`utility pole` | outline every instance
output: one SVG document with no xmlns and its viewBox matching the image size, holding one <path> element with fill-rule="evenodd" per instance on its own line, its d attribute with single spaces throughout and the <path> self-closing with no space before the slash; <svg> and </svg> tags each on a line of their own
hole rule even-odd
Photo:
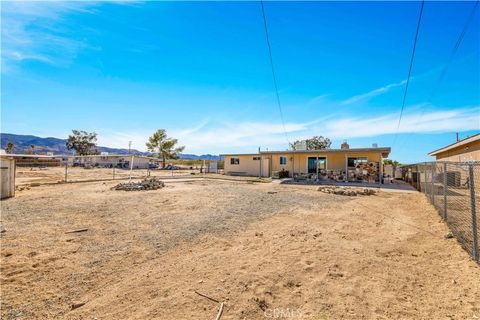
<svg viewBox="0 0 480 320">
<path fill-rule="evenodd" d="M 129 144 L 128 150 L 128 154 L 131 154 L 131 149 L 132 141 L 129 141 L 128 146 Z"/>
</svg>

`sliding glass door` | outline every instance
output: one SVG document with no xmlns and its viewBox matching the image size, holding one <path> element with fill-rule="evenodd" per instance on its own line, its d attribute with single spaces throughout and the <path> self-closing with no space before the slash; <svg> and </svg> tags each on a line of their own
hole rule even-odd
<svg viewBox="0 0 480 320">
<path fill-rule="evenodd" d="M 308 157 L 308 173 L 316 173 L 317 171 L 317 167 L 318 165 L 318 170 L 325 170 L 326 168 L 326 157 Z M 318 163 L 317 161 L 318 158 Z"/>
</svg>

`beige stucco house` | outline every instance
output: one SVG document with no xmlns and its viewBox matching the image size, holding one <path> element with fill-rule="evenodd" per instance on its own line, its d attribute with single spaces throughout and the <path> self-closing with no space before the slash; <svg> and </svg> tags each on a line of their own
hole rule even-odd
<svg viewBox="0 0 480 320">
<path fill-rule="evenodd" d="M 468 161 L 480 161 L 480 133 L 472 136 L 456 142 L 436 150 L 429 153 L 430 156 L 435 156 L 437 161 L 467 162 Z"/>
<path fill-rule="evenodd" d="M 288 177 L 302 177 L 314 175 L 318 178 L 328 178 L 343 181 L 359 180 L 360 176 L 363 180 L 368 178 L 368 182 L 380 182 L 383 174 L 383 159 L 389 156 L 390 148 L 386 147 L 358 148 L 349 148 L 348 145 L 341 149 L 311 150 L 266 151 L 249 154 L 223 154 L 225 162 L 224 169 L 225 174 L 230 175 L 239 175 L 269 177 L 275 177 L 280 170 L 288 171 Z"/>
</svg>

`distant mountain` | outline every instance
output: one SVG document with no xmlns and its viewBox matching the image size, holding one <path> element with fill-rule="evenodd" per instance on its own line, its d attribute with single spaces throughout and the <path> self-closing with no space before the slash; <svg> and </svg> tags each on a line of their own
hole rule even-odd
<svg viewBox="0 0 480 320">
<path fill-rule="evenodd" d="M 60 139 L 51 137 L 43 138 L 31 135 L 20 135 L 4 133 L 0 133 L 0 148 L 4 150 L 9 142 L 13 143 L 14 145 L 13 153 L 18 153 L 22 154 L 27 152 L 31 148 L 31 144 L 35 146 L 34 153 L 43 154 L 47 152 L 51 152 L 54 154 L 72 154 L 74 153 L 66 148 L 66 139 Z M 118 154 L 128 154 L 128 149 L 121 149 L 98 146 L 97 149 L 100 152 L 106 152 Z M 132 150 L 132 153 L 137 154 L 147 154 L 136 150 Z"/>
<path fill-rule="evenodd" d="M 30 135 L 21 135 L 5 133 L 0 133 L 0 148 L 4 150 L 9 142 L 13 143 L 14 145 L 13 153 L 22 154 L 26 153 L 31 147 L 31 145 L 35 145 L 34 153 L 39 154 L 44 154 L 47 152 L 51 152 L 54 154 L 70 155 L 74 153 L 66 148 L 66 139 L 60 139 L 52 137 L 43 138 L 41 137 Z M 204 155 L 185 154 L 181 154 L 179 159 L 192 160 L 222 160 L 223 157 L 208 154 Z M 104 147 L 102 146 L 97 146 L 97 150 L 100 152 L 107 152 L 113 154 L 128 154 L 128 149 Z M 137 155 L 143 155 L 147 156 L 152 154 L 147 152 L 143 152 L 133 149 L 130 151 Z"/>
<path fill-rule="evenodd" d="M 180 159 L 189 160 L 212 160 L 216 161 L 223 160 L 223 158 L 222 156 L 207 154 L 202 155 L 186 154 L 180 154 Z"/>
</svg>

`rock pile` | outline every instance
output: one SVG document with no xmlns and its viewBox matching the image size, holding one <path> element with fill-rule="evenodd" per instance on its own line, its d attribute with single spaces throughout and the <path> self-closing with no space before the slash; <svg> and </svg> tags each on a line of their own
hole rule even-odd
<svg viewBox="0 0 480 320">
<path fill-rule="evenodd" d="M 136 191 L 152 190 L 156 190 L 164 187 L 165 186 L 164 182 L 154 177 L 150 178 L 147 178 L 139 182 L 132 182 L 120 183 L 112 188 L 112 190 Z"/>
<path fill-rule="evenodd" d="M 362 189 L 356 189 L 345 187 L 330 186 L 328 187 L 319 187 L 318 190 L 319 191 L 326 193 L 340 195 L 348 196 L 367 195 L 372 195 L 376 193 L 376 191 L 375 190 L 366 188 Z"/>
</svg>

